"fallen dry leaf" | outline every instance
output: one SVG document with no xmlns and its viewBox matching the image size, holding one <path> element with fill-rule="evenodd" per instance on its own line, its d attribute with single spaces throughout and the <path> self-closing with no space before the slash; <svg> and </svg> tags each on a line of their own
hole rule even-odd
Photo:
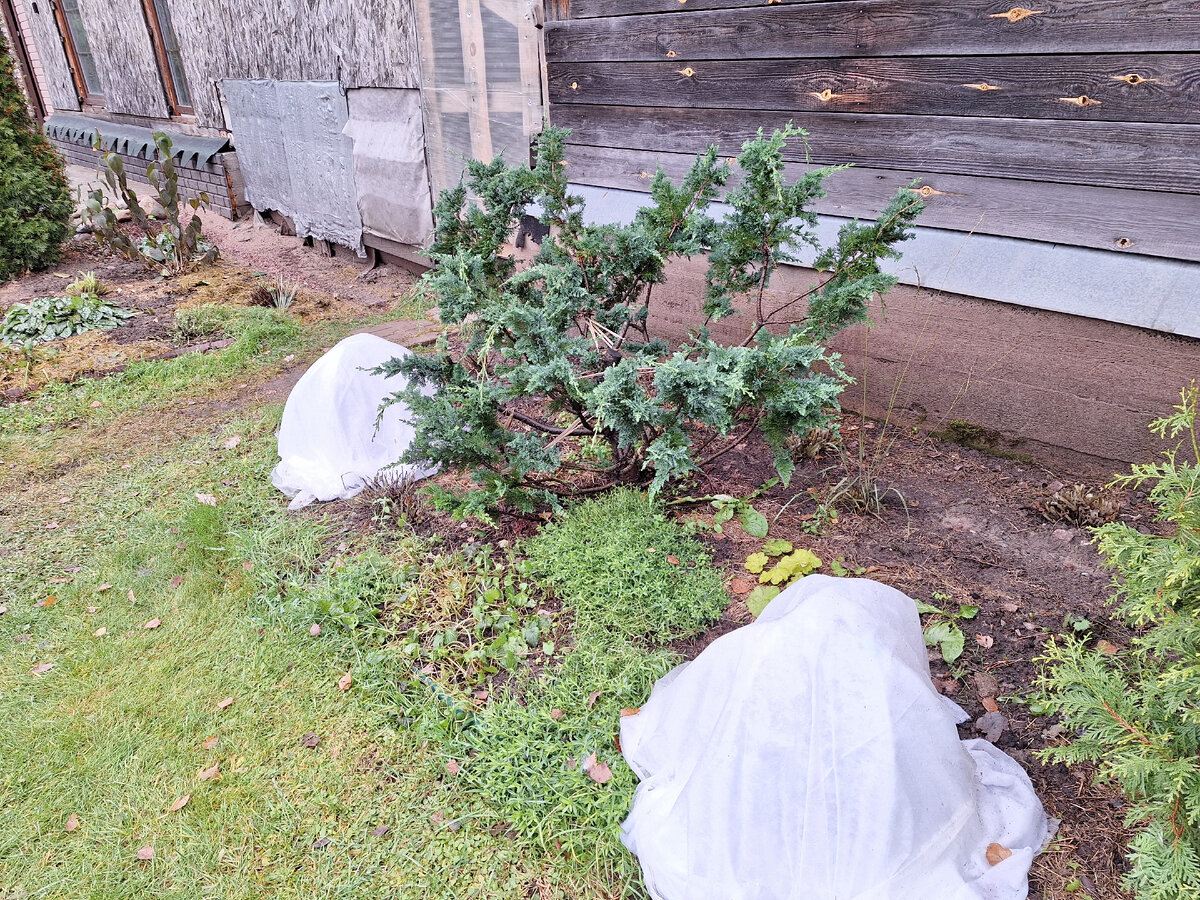
<svg viewBox="0 0 1200 900">
<path fill-rule="evenodd" d="M 247 560 L 242 562 L 242 568 L 246 571 L 252 571 L 254 567 L 253 561 Z"/>
<path fill-rule="evenodd" d="M 340 691 L 347 691 L 353 683 L 353 679 L 350 671 L 348 671 L 338 680 L 337 685 Z"/>
<path fill-rule="evenodd" d="M 550 712 L 550 717 L 556 721 L 560 720 L 564 717 L 565 713 L 560 709 L 552 709 Z"/>
<path fill-rule="evenodd" d="M 453 776 L 458 774 L 461 768 L 459 763 L 455 760 L 452 759 L 447 762 L 445 769 L 446 768 L 447 773 Z"/>
<path fill-rule="evenodd" d="M 95 400 L 90 404 L 90 408 L 100 408 L 102 404 L 99 400 Z"/>
<path fill-rule="evenodd" d="M 991 635 L 976 634 L 975 639 L 977 644 L 984 649 L 991 649 L 994 643 L 994 639 Z"/>
<path fill-rule="evenodd" d="M 177 799 L 170 807 L 170 812 L 177 812 L 186 806 L 190 800 L 190 794 L 185 794 Z"/>
<path fill-rule="evenodd" d="M 666 557 L 669 564 L 675 565 L 679 565 L 680 563 L 679 559 L 675 556 L 670 554 Z"/>
<path fill-rule="evenodd" d="M 587 704 L 589 708 L 593 708 L 599 697 L 601 692 L 599 691 L 595 691 L 588 696 L 587 700 Z"/>
<path fill-rule="evenodd" d="M 1003 611 L 1010 613 L 1014 613 L 1018 612 L 1020 608 L 1018 604 L 1010 601 L 1011 602 L 1003 602 L 1000 604 Z"/>
<path fill-rule="evenodd" d="M 184 580 L 183 576 L 176 576 L 171 580 L 170 585 L 171 589 L 178 589 L 182 584 Z"/>
<path fill-rule="evenodd" d="M 106 583 L 100 585 L 96 587 L 96 592 L 101 593 L 110 590 L 113 585 Z"/>
<path fill-rule="evenodd" d="M 8 610 L 6 606 L 4 606 L 0 605 L 0 615 L 2 615 L 6 614 Z"/>
<path fill-rule="evenodd" d="M 136 851 L 136 858 L 141 861 L 149 861 L 155 859 L 155 852 L 153 847 L 149 845 L 145 845 Z"/>
<path fill-rule="evenodd" d="M 321 837 L 312 844 L 313 849 L 322 849 L 327 846 L 331 843 L 331 839 L 327 837 Z"/>
<path fill-rule="evenodd" d="M 308 732 L 303 735 L 300 740 L 301 745 L 307 748 L 315 748 L 320 742 L 321 738 L 313 732 Z"/>
<path fill-rule="evenodd" d="M 87 606 L 85 612 L 89 614 L 94 614 L 98 612 L 100 608 L 93 606 Z"/>
<path fill-rule="evenodd" d="M 314 637 L 318 637 L 322 632 L 321 626 L 317 623 L 313 623 L 309 630 L 310 635 Z"/>
<path fill-rule="evenodd" d="M 730 589 L 735 594 L 742 595 L 748 593 L 753 589 L 753 585 L 741 579 L 733 579 L 730 583 Z"/>
<path fill-rule="evenodd" d="M 997 843 L 993 842 L 986 847 L 986 857 L 988 864 L 994 866 L 1012 856 L 1012 851 Z"/>
<path fill-rule="evenodd" d="M 1096 646 L 1098 650 L 1107 655 L 1115 655 L 1119 653 L 1121 649 L 1118 645 L 1106 640 L 1099 640 Z"/>
<path fill-rule="evenodd" d="M 161 620 L 157 617 L 146 622 L 143 628 L 149 630 L 155 629 L 161 626 Z"/>
<path fill-rule="evenodd" d="M 97 638 L 105 636 L 107 633 L 107 629 L 104 627 L 100 627 L 93 632 L 92 636 Z"/>
<path fill-rule="evenodd" d="M 64 828 L 66 832 L 72 832 L 79 828 L 80 822 L 79 818 L 76 813 L 71 813 L 66 822 Z"/>
<path fill-rule="evenodd" d="M 51 663 L 40 663 L 31 668 L 30 673 L 35 676 L 39 676 L 51 670 L 55 664 Z"/>
<path fill-rule="evenodd" d="M 206 738 L 202 743 L 202 748 L 206 750 L 214 749 L 217 745 L 218 741 L 218 737 L 214 735 Z"/>
<path fill-rule="evenodd" d="M 474 699 L 479 702 L 483 702 L 487 700 L 490 695 L 488 690 L 479 690 L 474 693 Z"/>
<path fill-rule="evenodd" d="M 640 708 L 623 708 L 620 712 L 620 717 L 630 717 L 638 715 L 640 712 Z"/>
<path fill-rule="evenodd" d="M 194 494 L 196 499 L 202 505 L 215 506 L 217 505 L 217 501 L 214 495 L 210 493 L 204 493 L 198 492 Z"/>
<path fill-rule="evenodd" d="M 387 834 L 390 829 L 388 825 L 380 825 L 370 832 L 371 836 L 376 837 L 382 837 Z"/>
<path fill-rule="evenodd" d="M 581 766 L 586 773 L 592 766 L 596 765 L 598 761 L 596 752 L 592 752 L 582 761 Z"/>
<path fill-rule="evenodd" d="M 66 577 L 53 577 L 49 579 L 49 583 L 60 584 L 66 584 L 70 583 L 73 579 Z"/>
<path fill-rule="evenodd" d="M 984 697 L 980 699 L 985 710 L 991 713 L 998 712 L 999 708 L 996 700 L 992 697 Z"/>
<path fill-rule="evenodd" d="M 598 784 L 604 784 L 611 780 L 613 776 L 609 767 L 605 762 L 600 762 L 589 768 L 588 774 L 591 779 Z"/>
<path fill-rule="evenodd" d="M 236 448 L 241 442 L 243 438 L 239 435 L 234 435 L 224 441 L 222 445 L 224 449 L 229 450 Z"/>
<path fill-rule="evenodd" d="M 58 529 L 61 525 L 56 521 L 45 523 L 44 528 L 50 530 Z"/>
<path fill-rule="evenodd" d="M 210 767 L 199 771 L 196 776 L 199 781 L 207 781 L 219 779 L 221 774 L 219 768 L 219 762 Z"/>
<path fill-rule="evenodd" d="M 35 602 L 35 607 L 47 607 L 55 605 L 58 602 L 57 597 L 52 595 Z"/>
<path fill-rule="evenodd" d="M 235 698 L 231 696 L 224 699 L 220 701 L 216 704 L 219 710 L 223 710 L 231 706 L 234 702 Z"/>
<path fill-rule="evenodd" d="M 136 603 L 137 601 L 134 591 L 130 589 L 127 595 L 128 598 L 131 603 Z"/>
</svg>

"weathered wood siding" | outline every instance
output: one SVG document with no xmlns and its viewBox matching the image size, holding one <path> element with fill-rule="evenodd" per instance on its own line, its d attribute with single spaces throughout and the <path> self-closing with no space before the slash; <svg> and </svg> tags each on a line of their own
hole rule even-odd
<svg viewBox="0 0 1200 900">
<path fill-rule="evenodd" d="M 842 215 L 873 215 L 893 189 L 920 177 L 930 206 L 923 225 L 1200 261 L 1200 5 L 1192 0 L 1057 0 L 1028 9 L 993 0 L 815 2 L 798 0 L 554 0 L 546 29 L 550 121 L 573 129 L 570 163 L 573 181 L 604 186 L 644 189 L 657 166 L 677 175 L 710 142 L 730 156 L 760 127 L 770 130 L 791 119 L 808 130 L 813 161 L 861 166 L 832 180 L 822 211 Z M 806 164 L 804 147 L 794 146 L 788 159 L 798 169 Z"/>
<path fill-rule="evenodd" d="M 166 118 L 169 114 L 163 84 L 140 0 L 79 0 L 79 6 L 102 85 L 105 107 L 109 112 L 151 118 Z"/>
<path fill-rule="evenodd" d="M 29 25 L 45 75 L 46 102 L 58 110 L 80 110 L 78 95 L 67 59 L 50 0 L 29 0 Z"/>
<path fill-rule="evenodd" d="M 265 0 L 231 3 L 221 0 L 168 0 L 199 125 L 223 126 L 218 84 L 221 79 L 270 79 L 282 81 L 340 81 L 343 87 L 418 87 L 419 61 L 413 12 L 409 0 Z"/>
</svg>

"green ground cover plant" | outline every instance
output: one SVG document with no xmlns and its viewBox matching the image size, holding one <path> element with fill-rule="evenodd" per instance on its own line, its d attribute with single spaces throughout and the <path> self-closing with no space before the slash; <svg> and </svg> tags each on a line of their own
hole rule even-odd
<svg viewBox="0 0 1200 900">
<path fill-rule="evenodd" d="M 1175 900 L 1200 897 L 1200 719 L 1196 699 L 1200 694 L 1200 464 L 1197 413 L 1200 391 L 1193 381 L 1172 413 L 1151 423 L 1158 437 L 1176 442 L 1158 462 L 1134 465 L 1130 474 L 1116 478 L 1115 485 L 1126 488 L 1147 487 L 1165 533 L 1148 535 L 1125 523 L 1110 522 L 1092 530 L 1106 566 L 1114 571 L 1112 602 L 1122 617 L 1141 631 L 1125 649 L 1105 640 L 1094 644 L 1086 631 L 1051 642 L 1046 648 L 1040 700 L 1046 710 L 1059 713 L 1070 737 L 1070 743 L 1044 751 L 1047 760 L 1069 763 L 1098 762 L 1100 777 L 1118 783 L 1131 802 L 1126 822 L 1137 829 L 1130 847 L 1127 887 L 1141 900 Z"/>
<path fill-rule="evenodd" d="M 40 133 L 29 114 L 25 96 L 17 82 L 12 59 L 4 39 L 0 36 L 0 284 L 28 270 L 43 268 L 59 260 L 62 245 L 70 232 L 70 218 L 73 208 L 63 163 L 45 136 Z"/>
<path fill-rule="evenodd" d="M 447 323 L 467 322 L 465 351 L 452 355 L 446 347 L 382 367 L 408 377 L 408 387 L 396 395 L 411 408 L 418 437 L 404 460 L 469 473 L 474 483 L 468 491 L 434 491 L 438 503 L 461 514 L 485 516 L 502 503 L 527 511 L 564 496 L 595 493 L 625 482 L 647 482 L 651 494 L 707 465 L 729 448 L 718 439 L 761 431 L 774 453 L 776 470 L 786 484 L 795 466 L 788 439 L 825 424 L 848 379 L 826 342 L 844 326 L 867 320 L 868 302 L 897 281 L 881 271 L 881 261 L 895 257 L 923 203 L 915 192 L 902 189 L 885 207 L 876 223 L 846 223 L 831 246 L 821 247 L 815 236 L 816 216 L 812 209 L 832 168 L 813 169 L 793 184 L 784 179 L 783 147 L 805 133 L 791 126 L 747 142 L 736 162 L 742 181 L 724 195 L 730 210 L 719 222 L 708 211 L 733 171 L 710 147 L 677 187 L 660 172 L 652 182 L 650 200 L 629 225 L 586 225 L 583 201 L 569 194 L 564 158 L 565 131 L 550 128 L 540 135 L 534 168 L 469 161 L 466 183 L 443 193 L 435 212 L 436 228 L 425 285 Z M 700 255 L 709 259 L 704 326 L 673 351 L 650 335 L 647 324 L 654 286 L 664 281 L 670 259 Z M 774 306 L 766 302 L 774 270 L 811 247 L 820 278 L 811 288 Z M 551 230 L 531 263 L 520 263 L 502 251 L 521 216 L 535 204 Z M 747 309 L 744 341 L 727 346 L 712 340 L 707 323 Z"/>
</svg>

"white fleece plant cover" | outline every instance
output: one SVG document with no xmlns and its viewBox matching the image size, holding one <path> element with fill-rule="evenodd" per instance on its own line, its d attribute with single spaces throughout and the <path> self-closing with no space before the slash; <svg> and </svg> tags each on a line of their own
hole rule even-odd
<svg viewBox="0 0 1200 900">
<path fill-rule="evenodd" d="M 350 498 L 359 493 L 367 481 L 385 470 L 389 476 L 423 478 L 434 471 L 406 465 L 388 469 L 409 447 L 416 433 L 408 422 L 409 410 L 405 403 L 390 406 L 376 425 L 382 401 L 407 383 L 401 375 L 388 378 L 369 371 L 393 358 L 410 355 L 409 349 L 374 335 L 357 334 L 340 341 L 307 370 L 288 396 L 278 434 L 279 462 L 272 473 L 272 483 L 292 500 L 288 508 L 296 510 L 313 502 Z"/>
<path fill-rule="evenodd" d="M 810 575 L 776 596 L 756 622 L 718 639 L 695 659 L 660 680 L 640 713 L 621 720 L 621 742 L 626 759 L 642 780 L 624 828 L 624 842 L 639 859 L 649 892 L 660 900 L 1026 900 L 1029 864 L 1049 836 L 1046 816 L 1025 772 L 1014 760 L 984 740 L 959 741 L 955 725 L 967 715 L 933 689 L 915 601 L 894 589 L 869 580 Z M 985 854 L 992 842 L 1011 850 L 1012 856 L 992 867 Z"/>
</svg>

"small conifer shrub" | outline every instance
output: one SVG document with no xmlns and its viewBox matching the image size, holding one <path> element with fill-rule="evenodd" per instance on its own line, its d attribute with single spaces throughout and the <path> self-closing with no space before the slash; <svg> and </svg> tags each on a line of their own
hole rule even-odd
<svg viewBox="0 0 1200 900">
<path fill-rule="evenodd" d="M 16 79 L 12 59 L 2 36 L 0 36 L 0 282 L 7 281 L 27 270 L 43 268 L 57 261 L 64 241 L 68 235 L 73 206 L 62 160 L 45 137 L 38 131 L 29 114 L 25 97 Z"/>
<path fill-rule="evenodd" d="M 466 183 L 443 193 L 435 211 L 436 227 L 425 284 L 446 323 L 466 323 L 464 352 L 452 355 L 446 346 L 381 367 L 386 374 L 404 373 L 409 387 L 395 395 L 411 408 L 417 436 L 404 460 L 470 473 L 473 486 L 454 494 L 435 489 L 435 500 L 459 514 L 481 515 L 503 503 L 525 511 L 567 495 L 596 493 L 625 482 L 647 481 L 652 497 L 669 482 L 699 470 L 753 431 L 761 429 L 785 484 L 795 468 L 788 438 L 825 424 L 849 378 L 825 344 L 840 328 L 867 320 L 868 302 L 897 282 L 879 268 L 883 258 L 895 258 L 923 204 L 912 190 L 901 190 L 873 223 L 847 222 L 832 246 L 819 247 L 813 205 L 831 168 L 812 169 L 793 184 L 785 181 L 783 151 L 787 141 L 805 134 L 791 126 L 746 142 L 737 161 L 741 182 L 724 197 L 730 211 L 718 222 L 707 213 L 733 171 L 710 147 L 677 187 L 660 172 L 651 184 L 650 201 L 627 225 L 587 224 L 581 199 L 569 194 L 564 157 L 565 130 L 544 130 L 534 167 L 508 167 L 503 160 L 469 163 Z M 651 335 L 647 324 L 654 288 L 663 282 L 669 259 L 707 255 L 706 322 L 674 350 Z M 818 280 L 809 290 L 772 305 L 767 292 L 779 263 L 797 261 L 805 245 L 814 249 Z M 503 251 L 526 211 L 534 208 L 550 229 L 533 261 L 519 262 Z M 730 346 L 712 339 L 707 324 L 747 309 L 744 339 Z"/>
<path fill-rule="evenodd" d="M 1124 487 L 1150 486 L 1149 495 L 1167 529 L 1164 535 L 1145 534 L 1128 525 L 1114 521 L 1093 530 L 1106 565 L 1115 571 L 1113 603 L 1130 624 L 1142 630 L 1126 650 L 1106 641 L 1094 647 L 1085 639 L 1070 637 L 1047 646 L 1040 701 L 1060 715 L 1073 737 L 1071 743 L 1044 751 L 1047 760 L 1069 764 L 1087 761 L 1099 763 L 1099 776 L 1119 784 L 1131 802 L 1126 823 L 1139 828 L 1131 843 L 1127 886 L 1141 900 L 1175 900 L 1200 897 L 1200 476 L 1197 410 L 1200 392 L 1193 381 L 1170 416 L 1155 421 L 1151 427 L 1160 437 L 1180 442 L 1157 463 L 1138 465 L 1115 482 Z"/>
</svg>

